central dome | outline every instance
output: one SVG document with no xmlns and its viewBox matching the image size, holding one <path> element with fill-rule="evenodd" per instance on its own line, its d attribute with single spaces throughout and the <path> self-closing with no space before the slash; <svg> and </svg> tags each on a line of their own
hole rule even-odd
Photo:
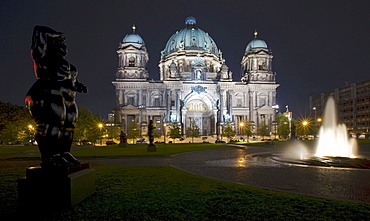
<svg viewBox="0 0 370 221">
<path fill-rule="evenodd" d="M 162 56 L 166 56 L 172 53 L 176 52 L 180 50 L 195 50 L 208 51 L 217 56 L 218 57 L 219 52 L 216 44 L 213 39 L 209 35 L 209 34 L 205 32 L 196 26 L 196 19 L 193 17 L 189 17 L 185 19 L 186 28 L 182 29 L 171 36 L 167 43 L 165 48 L 162 52 Z"/>
</svg>

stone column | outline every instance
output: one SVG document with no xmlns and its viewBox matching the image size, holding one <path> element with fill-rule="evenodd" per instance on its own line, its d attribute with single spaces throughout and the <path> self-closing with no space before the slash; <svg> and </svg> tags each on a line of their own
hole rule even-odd
<svg viewBox="0 0 370 221">
<path fill-rule="evenodd" d="M 229 90 L 227 94 L 228 94 L 228 113 L 229 111 L 231 121 L 235 121 L 233 119 L 233 90 Z"/>
<path fill-rule="evenodd" d="M 166 117 L 165 121 L 168 122 L 169 122 L 170 117 L 171 103 L 170 90 L 166 89 L 165 92 L 166 90 L 166 101 L 165 99 L 166 105 Z"/>
<path fill-rule="evenodd" d="M 176 112 L 176 121 L 179 122 L 180 122 L 180 111 L 181 113 L 180 108 L 181 108 L 180 101 L 181 103 L 180 98 L 180 91 L 181 90 L 177 89 L 175 91 L 176 95 L 175 93 L 176 99 L 175 98 Z"/>
</svg>

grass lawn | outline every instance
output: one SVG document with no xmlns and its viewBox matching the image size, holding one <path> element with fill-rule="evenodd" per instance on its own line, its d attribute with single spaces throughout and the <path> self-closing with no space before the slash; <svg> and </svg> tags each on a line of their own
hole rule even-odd
<svg viewBox="0 0 370 221">
<path fill-rule="evenodd" d="M 148 156 L 169 156 L 177 154 L 186 152 L 207 150 L 218 149 L 233 148 L 232 146 L 215 144 L 206 143 L 202 143 L 186 144 L 178 143 L 180 144 L 157 144 L 157 152 L 147 152 L 147 144 L 139 144 L 129 145 L 126 147 L 119 147 L 119 145 L 103 146 L 97 146 L 84 149 L 74 150 L 70 152 L 77 157 L 116 157 L 123 156 L 127 157 Z"/>
<path fill-rule="evenodd" d="M 22 153 L 26 151 L 29 151 L 38 150 L 38 146 L 0 146 L 0 155 L 17 154 Z"/>
<path fill-rule="evenodd" d="M 234 148 L 236 147 L 221 144 L 203 143 L 195 143 L 193 144 L 183 143 L 173 144 L 157 144 L 157 152 L 147 152 L 147 144 L 132 144 L 125 147 L 119 147 L 119 145 L 103 146 L 93 146 L 79 149 L 79 146 L 72 147 L 72 154 L 77 157 L 127 157 L 150 156 L 168 156 L 185 152 L 217 149 L 230 148 Z M 39 158 L 40 156 L 37 146 L 0 146 L 0 159 L 19 158 Z M 266 142 L 257 141 L 259 142 L 236 142 L 236 144 L 259 146 L 266 146 Z M 289 144 L 290 141 L 273 141 L 273 145 L 279 147 L 283 147 Z M 315 147 L 317 140 L 305 140 L 303 141 L 299 141 L 310 147 Z M 358 139 L 358 144 L 369 145 L 370 143 L 370 139 Z"/>
<path fill-rule="evenodd" d="M 211 179 L 187 173 L 171 167 L 158 167 L 97 167 L 96 193 L 71 209 L 47 214 L 43 214 L 38 217 L 36 213 L 27 215 L 28 219 L 32 218 L 39 220 L 367 220 L 370 216 L 370 205 L 323 199 L 260 189 Z M 24 174 L 24 169 L 0 169 L 0 206 L 0 220 L 19 220 L 21 213 L 17 212 L 16 190 L 16 179 Z"/>
<path fill-rule="evenodd" d="M 235 147 L 220 144 L 202 143 L 186 144 L 181 143 L 177 144 L 157 144 L 157 152 L 147 152 L 147 144 L 137 144 L 129 145 L 126 147 L 121 147 L 117 144 L 108 146 L 93 146 L 85 148 L 80 149 L 72 147 L 71 153 L 78 158 L 83 157 L 127 157 L 150 156 L 170 156 L 176 154 L 193 151 L 198 151 L 216 149 L 233 148 Z M 0 149 L 0 159 L 15 158 L 39 158 L 40 156 L 39 151 L 29 152 L 23 152 L 25 151 L 34 150 L 38 150 L 36 145 L 32 147 L 16 146 L 2 146 Z"/>
</svg>

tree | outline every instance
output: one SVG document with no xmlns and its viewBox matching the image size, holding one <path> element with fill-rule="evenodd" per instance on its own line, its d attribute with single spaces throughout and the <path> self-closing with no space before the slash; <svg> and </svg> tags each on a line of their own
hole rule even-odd
<svg viewBox="0 0 370 221">
<path fill-rule="evenodd" d="M 283 114 L 282 113 L 278 113 L 277 118 L 277 134 L 278 134 L 280 138 L 288 138 L 290 133 L 289 123 L 289 119 Z"/>
<path fill-rule="evenodd" d="M 74 140 L 80 142 L 80 144 L 84 141 L 96 142 L 96 140 L 101 139 L 101 130 L 102 129 L 98 128 L 98 124 L 102 121 L 98 115 L 94 115 L 90 110 L 85 107 L 81 106 L 78 106 L 78 117 L 76 127 L 74 133 Z"/>
<path fill-rule="evenodd" d="M 195 120 L 190 119 L 190 128 L 189 126 L 186 130 L 186 135 L 187 137 L 191 137 L 192 139 L 192 143 L 194 143 L 194 137 L 199 137 L 200 135 L 199 128 L 196 124 Z"/>
<path fill-rule="evenodd" d="M 262 120 L 260 124 L 259 123 L 257 131 L 258 135 L 260 135 L 262 138 L 263 140 L 265 136 L 269 136 L 270 134 L 270 133 L 269 129 L 265 122 L 265 120 Z"/>
<path fill-rule="evenodd" d="M 140 137 L 140 132 L 136 122 L 134 121 L 132 122 L 131 122 L 128 128 L 127 139 L 132 139 L 133 141 L 139 137 Z"/>
<path fill-rule="evenodd" d="M 229 143 L 231 139 L 236 135 L 236 131 L 233 128 L 230 122 L 226 122 L 223 127 L 222 130 L 222 135 L 229 139 Z"/>
<path fill-rule="evenodd" d="M 170 123 L 169 128 L 169 136 L 172 140 L 173 138 L 173 140 L 175 144 L 175 139 L 177 138 L 181 138 L 180 129 L 180 125 L 178 124 L 179 123 L 174 121 Z"/>
<path fill-rule="evenodd" d="M 108 136 L 108 139 L 115 139 L 119 138 L 120 134 L 120 130 L 119 127 L 113 125 L 111 126 L 107 126 L 106 128 Z"/>
<path fill-rule="evenodd" d="M 247 137 L 247 142 L 249 142 L 249 137 L 253 135 L 253 133 L 254 127 L 250 121 L 248 121 L 244 124 L 245 125 L 241 127 L 241 135 L 246 135 Z"/>
<path fill-rule="evenodd" d="M 0 141 L 6 144 L 10 142 L 17 141 L 28 141 L 34 137 L 34 130 L 36 125 L 29 112 L 25 107 L 20 106 L 9 103 L 5 103 L 0 101 Z"/>
</svg>

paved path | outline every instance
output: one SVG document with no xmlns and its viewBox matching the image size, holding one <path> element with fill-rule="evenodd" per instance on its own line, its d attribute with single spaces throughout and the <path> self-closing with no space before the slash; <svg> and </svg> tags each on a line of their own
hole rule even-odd
<svg viewBox="0 0 370 221">
<path fill-rule="evenodd" d="M 370 170 L 360 169 L 346 169 L 315 167 L 309 167 L 293 166 L 276 163 L 247 160 L 246 155 L 265 152 L 276 152 L 275 148 L 251 147 L 247 149 L 226 149 L 186 153 L 174 156 L 172 164 L 175 167 L 185 171 L 203 176 L 251 186 L 312 196 L 349 201 L 365 203 L 370 203 Z"/>
</svg>

